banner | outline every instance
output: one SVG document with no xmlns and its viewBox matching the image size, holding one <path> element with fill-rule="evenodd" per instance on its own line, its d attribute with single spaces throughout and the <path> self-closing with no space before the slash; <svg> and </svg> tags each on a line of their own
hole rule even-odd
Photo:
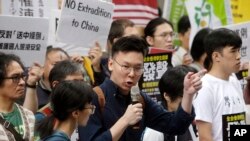
<svg viewBox="0 0 250 141">
<path fill-rule="evenodd" d="M 185 0 L 166 0 L 163 8 L 164 12 L 163 10 L 163 18 L 165 18 L 170 21 L 172 22 L 170 23 L 172 23 L 174 27 L 174 30 L 177 34 L 177 25 L 180 18 L 184 15 L 188 15 L 185 4 Z"/>
<path fill-rule="evenodd" d="M 191 25 L 192 29 L 191 27 L 190 42 L 189 41 L 190 45 L 191 46 L 193 39 L 194 36 L 197 32 L 199 30 L 202 28 L 207 27 L 213 28 L 219 26 L 228 25 L 233 23 L 232 18 L 232 14 L 231 12 L 230 1 L 228 0 L 187 0 L 185 2 L 187 9 Z"/>
<path fill-rule="evenodd" d="M 233 18 L 234 23 L 237 23 L 250 21 L 250 7 L 249 9 L 250 1 L 248 0 L 231 0 L 231 6 Z"/>
<path fill-rule="evenodd" d="M 62 9 L 56 36 L 58 41 L 65 43 L 82 46 L 82 47 L 89 48 L 93 46 L 96 41 L 98 41 L 103 49 L 107 46 L 107 39 L 112 21 L 114 6 L 112 3 L 105 2 L 97 0 L 93 1 L 94 0 L 65 0 Z"/>
<path fill-rule="evenodd" d="M 158 17 L 158 7 L 157 0 L 115 0 L 111 1 L 115 4 L 114 16 L 113 18 L 114 20 L 117 19 L 126 18 L 134 22 L 136 25 L 145 27 L 146 25 L 150 20 L 155 18 Z"/>
<path fill-rule="evenodd" d="M 2 52 L 9 53 L 13 53 L 19 56 L 28 68 L 34 61 L 39 63 L 42 64 L 44 60 L 46 50 L 47 46 L 48 31 L 49 27 L 49 20 L 45 18 L 35 18 L 25 17 L 5 16 L 0 16 L 0 51 Z"/>
</svg>

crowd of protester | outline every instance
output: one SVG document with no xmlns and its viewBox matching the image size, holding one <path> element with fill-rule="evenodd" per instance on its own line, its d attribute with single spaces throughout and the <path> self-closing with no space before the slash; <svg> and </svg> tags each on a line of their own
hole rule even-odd
<svg viewBox="0 0 250 141">
<path fill-rule="evenodd" d="M 181 42 L 180 46 L 174 46 L 175 34 L 172 23 L 166 19 L 159 17 L 151 20 L 144 29 L 144 33 L 140 34 L 134 23 L 127 19 L 119 19 L 112 22 L 107 42 L 106 52 L 102 52 L 101 47 L 98 41 L 89 51 L 88 56 L 71 56 L 62 48 L 48 46 L 45 56 L 43 65 L 36 63 L 29 67 L 24 66 L 18 55 L 0 52 L 0 141 L 19 141 L 23 140 L 28 141 L 36 140 L 53 141 L 57 140 L 64 141 L 71 141 L 71 136 L 76 135 L 80 141 L 141 141 L 174 141 L 207 140 L 222 141 L 224 133 L 224 117 L 230 117 L 230 115 L 246 116 L 246 104 L 250 103 L 250 86 L 249 82 L 243 90 L 235 75 L 240 69 L 240 49 L 243 41 L 234 31 L 223 28 L 215 29 L 205 28 L 198 31 L 193 40 L 191 47 L 189 47 L 189 39 L 191 27 L 188 16 L 183 16 L 178 23 L 178 36 Z M 148 53 L 148 47 L 154 47 L 172 51 L 172 67 L 164 73 L 159 82 L 159 88 L 162 100 L 161 105 L 152 100 L 150 96 L 138 91 L 139 103 L 133 104 L 131 97 L 131 88 L 137 84 L 144 71 L 144 58 Z M 92 64 L 87 68 L 85 63 L 88 58 Z M 246 124 L 246 118 L 243 118 L 240 124 Z M 135 124 L 139 127 L 134 128 Z"/>
</svg>

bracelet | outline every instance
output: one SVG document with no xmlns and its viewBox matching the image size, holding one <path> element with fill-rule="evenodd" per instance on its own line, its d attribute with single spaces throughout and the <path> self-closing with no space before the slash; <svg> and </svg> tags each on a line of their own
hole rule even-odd
<svg viewBox="0 0 250 141">
<path fill-rule="evenodd" d="M 36 89 L 36 85 L 37 87 L 36 83 L 35 85 L 30 85 L 27 83 L 26 82 L 26 87 L 34 89 Z"/>
</svg>

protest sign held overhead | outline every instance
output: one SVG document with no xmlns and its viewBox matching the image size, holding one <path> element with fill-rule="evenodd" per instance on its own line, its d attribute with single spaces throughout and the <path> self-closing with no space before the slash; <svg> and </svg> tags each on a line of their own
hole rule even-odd
<svg viewBox="0 0 250 141">
<path fill-rule="evenodd" d="M 95 41 L 98 41 L 100 44 L 104 49 L 107 43 L 107 39 L 112 21 L 114 6 L 112 3 L 96 0 L 95 1 L 91 0 L 65 0 L 62 7 L 61 15 L 57 31 L 57 37 L 58 41 L 65 43 L 77 45 L 85 47 L 90 47 L 94 45 Z"/>
<path fill-rule="evenodd" d="M 30 65 L 35 61 L 39 63 L 43 63 L 47 45 L 48 31 L 49 22 L 48 19 L 44 18 L 35 18 L 25 17 L 5 16 L 0 16 L 0 51 L 2 52 L 9 53 L 13 53 L 21 57 L 25 64 L 25 66 L 29 66 Z"/>
</svg>

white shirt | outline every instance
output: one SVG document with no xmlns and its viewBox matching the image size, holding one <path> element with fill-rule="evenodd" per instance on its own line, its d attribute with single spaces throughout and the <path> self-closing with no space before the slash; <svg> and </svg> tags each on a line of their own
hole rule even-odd
<svg viewBox="0 0 250 141">
<path fill-rule="evenodd" d="M 211 123 L 212 125 L 212 135 L 214 141 L 222 141 L 224 135 L 224 139 L 228 137 L 229 125 L 234 124 L 245 124 L 245 103 L 243 97 L 243 93 L 240 84 L 235 75 L 230 76 L 229 80 L 227 81 L 217 78 L 207 73 L 202 79 L 202 87 L 199 91 L 193 102 L 195 109 L 196 115 L 195 119 Z"/>
</svg>

